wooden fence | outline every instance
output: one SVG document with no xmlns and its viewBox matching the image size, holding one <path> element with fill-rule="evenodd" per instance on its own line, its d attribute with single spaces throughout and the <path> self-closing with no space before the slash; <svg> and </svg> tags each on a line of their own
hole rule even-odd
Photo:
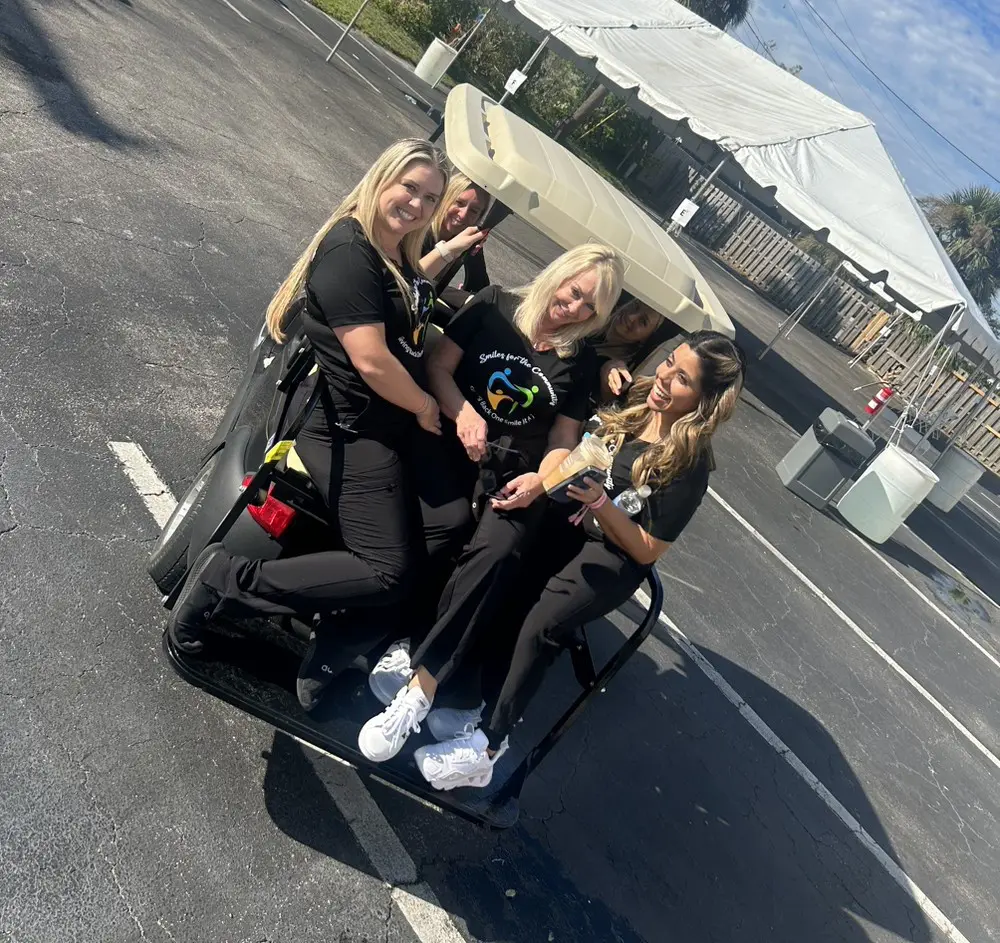
<svg viewBox="0 0 1000 943">
<path fill-rule="evenodd" d="M 699 210 L 684 230 L 746 279 L 764 296 L 787 315 L 799 312 L 822 290 L 800 324 L 851 354 L 866 350 L 862 359 L 879 379 L 889 381 L 900 375 L 927 344 L 927 331 L 920 331 L 909 318 L 897 318 L 883 307 L 883 301 L 850 280 L 849 276 L 838 274 L 824 287 L 832 271 L 794 244 L 791 233 L 774 220 L 764 216 L 754 204 L 722 183 L 712 182 L 698 197 Z M 966 379 L 965 373 L 942 370 L 927 400 L 921 400 L 923 415 L 934 415 L 942 404 L 948 403 L 949 415 L 964 415 L 966 407 L 976 409 L 977 419 L 957 443 L 995 473 L 1000 474 L 1000 394 L 974 384 L 952 404 L 947 399 Z M 633 183 L 646 202 L 665 215 L 703 183 L 705 173 L 678 150 L 665 146 Z M 912 396 L 920 377 L 913 378 L 900 392 Z M 954 417 L 940 427 L 949 436 L 955 427 Z M 892 327 L 885 339 L 876 340 L 886 326 Z"/>
</svg>

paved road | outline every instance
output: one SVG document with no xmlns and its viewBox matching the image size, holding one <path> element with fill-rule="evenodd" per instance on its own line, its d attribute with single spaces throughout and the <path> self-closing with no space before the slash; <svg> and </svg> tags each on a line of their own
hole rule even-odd
<svg viewBox="0 0 1000 943">
<path fill-rule="evenodd" d="M 403 96 L 403 80 L 348 42 L 344 64 L 324 65 L 325 48 L 288 11 L 331 40 L 337 29 L 296 0 L 70 0 L 61 4 L 8 0 L 0 12 L 0 300 L 5 331 L 0 356 L 0 807 L 0 938 L 16 941 L 441 941 L 609 941 L 938 941 L 946 938 L 926 900 L 921 908 L 773 745 L 778 737 L 968 940 L 1000 940 L 996 892 L 1000 713 L 996 692 L 1000 613 L 973 593 L 930 595 L 946 564 L 904 536 L 884 550 L 906 584 L 833 520 L 813 513 L 781 490 L 770 469 L 792 440 L 796 414 L 842 389 L 829 350 L 801 337 L 752 383 L 745 406 L 720 444 L 715 490 L 748 527 L 712 498 L 664 565 L 669 615 L 697 649 L 664 625 L 527 788 L 521 825 L 501 836 L 482 832 L 372 785 L 377 814 L 355 776 L 179 681 L 158 651 L 162 612 L 142 567 L 157 527 L 106 443 L 139 442 L 174 493 L 182 490 L 239 374 L 268 297 L 305 241 L 380 149 L 396 136 L 426 133 L 432 122 Z M 522 281 L 552 249 L 511 224 L 490 241 L 490 266 L 504 282 Z M 725 273 L 706 267 L 751 347 L 775 314 Z M 900 666 L 974 738 L 970 740 L 891 665 Z M 726 697 L 727 684 L 756 711 L 756 730 Z M 404 889 L 435 899 L 449 916 L 413 904 Z M 760 543 L 761 536 L 786 555 L 808 585 Z M 540 713 L 552 708 L 567 674 L 562 671 Z M 386 884 L 384 848 L 399 872 Z M 891 658 L 881 658 L 849 621 Z"/>
</svg>

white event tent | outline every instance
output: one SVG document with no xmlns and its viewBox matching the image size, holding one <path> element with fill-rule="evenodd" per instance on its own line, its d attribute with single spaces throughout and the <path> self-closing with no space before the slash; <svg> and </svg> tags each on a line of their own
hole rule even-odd
<svg viewBox="0 0 1000 943">
<path fill-rule="evenodd" d="M 975 359 L 983 358 L 1000 370 L 1000 344 L 947 258 L 867 117 L 842 105 L 757 54 L 672 0 L 501 0 L 504 11 L 552 49 L 590 71 L 670 132 L 685 130 L 714 143 L 787 213 L 828 241 L 874 281 L 884 282 L 887 291 L 935 328 L 948 325 Z"/>
</svg>

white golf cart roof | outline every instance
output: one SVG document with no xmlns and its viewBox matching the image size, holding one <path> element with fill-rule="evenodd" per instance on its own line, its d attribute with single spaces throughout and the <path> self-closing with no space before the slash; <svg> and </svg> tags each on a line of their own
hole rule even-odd
<svg viewBox="0 0 1000 943">
<path fill-rule="evenodd" d="M 626 261 L 625 288 L 688 332 L 710 329 L 734 338 L 735 328 L 721 303 L 690 259 L 650 216 L 579 158 L 469 84 L 460 84 L 449 93 L 445 111 L 446 150 L 454 165 L 516 214 L 565 249 L 588 242 L 599 242 L 617 249 Z"/>
</svg>

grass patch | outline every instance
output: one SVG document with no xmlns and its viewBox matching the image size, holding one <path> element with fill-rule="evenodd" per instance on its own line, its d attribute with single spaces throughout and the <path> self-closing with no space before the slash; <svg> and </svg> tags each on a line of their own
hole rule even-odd
<svg viewBox="0 0 1000 943">
<path fill-rule="evenodd" d="M 378 44 L 411 63 L 416 63 L 420 58 L 424 50 L 407 32 L 397 25 L 388 13 L 375 3 L 370 3 L 359 19 L 355 27 Z M 346 25 L 357 10 L 361 0 L 312 0 L 314 5 Z"/>
</svg>

